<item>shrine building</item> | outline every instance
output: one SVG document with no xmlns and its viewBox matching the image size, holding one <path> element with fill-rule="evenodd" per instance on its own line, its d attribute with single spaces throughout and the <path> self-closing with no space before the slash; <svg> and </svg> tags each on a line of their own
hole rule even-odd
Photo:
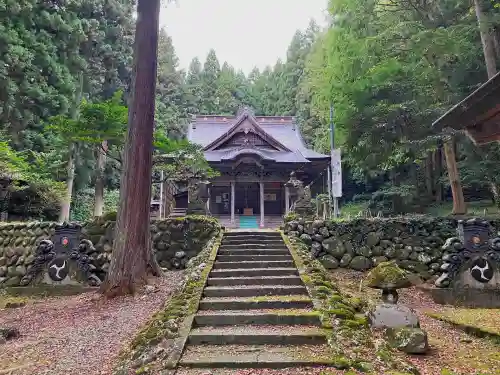
<svg viewBox="0 0 500 375">
<path fill-rule="evenodd" d="M 256 227 L 277 227 L 281 222 L 282 216 L 290 210 L 290 191 L 284 184 L 289 180 L 291 172 L 296 172 L 297 177 L 306 185 L 310 185 L 313 194 L 327 191 L 327 175 L 330 163 L 330 157 L 312 150 L 306 146 L 294 118 L 290 116 L 255 116 L 249 108 L 243 108 L 237 116 L 203 115 L 194 117 L 188 129 L 188 140 L 203 147 L 205 157 L 211 167 L 219 172 L 220 176 L 213 178 L 209 189 L 210 197 L 207 204 L 212 215 L 219 218 L 223 224 L 229 227 L 251 228 Z"/>
</svg>

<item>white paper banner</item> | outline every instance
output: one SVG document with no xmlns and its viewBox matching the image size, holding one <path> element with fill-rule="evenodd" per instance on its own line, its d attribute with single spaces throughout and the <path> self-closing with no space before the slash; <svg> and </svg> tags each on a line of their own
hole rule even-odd
<svg viewBox="0 0 500 375">
<path fill-rule="evenodd" d="M 332 174 L 332 193 L 333 197 L 340 198 L 342 195 L 342 182 L 341 159 L 341 154 L 340 149 L 334 149 L 331 154 Z"/>
</svg>

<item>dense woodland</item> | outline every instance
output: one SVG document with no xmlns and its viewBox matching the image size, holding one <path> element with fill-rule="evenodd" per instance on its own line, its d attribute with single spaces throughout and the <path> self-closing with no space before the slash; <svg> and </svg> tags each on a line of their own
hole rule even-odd
<svg viewBox="0 0 500 375">
<path fill-rule="evenodd" d="M 255 69 L 247 75 L 217 58 L 215 51 L 210 51 L 205 61 L 194 58 L 186 72 L 180 69 L 171 38 L 162 29 L 160 33 L 156 98 L 156 131 L 162 143 L 181 141 L 192 114 L 234 114 L 243 105 L 251 106 L 258 115 L 295 115 L 309 146 L 328 154 L 330 105 L 335 107 L 336 143 L 343 153 L 345 201 L 369 201 L 373 209 L 389 212 L 419 211 L 430 204 L 451 199 L 450 179 L 447 171 L 455 159 L 459 173 L 449 175 L 468 200 L 484 198 L 500 203 L 500 147 L 496 144 L 476 148 L 463 134 L 437 134 L 431 127 L 432 122 L 495 73 L 500 52 L 500 13 L 495 3 L 458 0 L 329 0 L 329 27 L 321 28 L 312 21 L 307 29 L 297 31 L 289 44 L 286 61 L 279 61 L 262 71 Z M 0 172 L 22 181 L 13 192 L 9 211 L 27 217 L 59 218 L 61 202 L 71 192 L 71 219 L 81 220 L 116 209 L 118 199 L 120 152 L 127 120 L 127 101 L 131 83 L 134 33 L 134 1 L 114 0 L 0 0 Z M 458 203 L 457 213 L 464 210 Z"/>
</svg>

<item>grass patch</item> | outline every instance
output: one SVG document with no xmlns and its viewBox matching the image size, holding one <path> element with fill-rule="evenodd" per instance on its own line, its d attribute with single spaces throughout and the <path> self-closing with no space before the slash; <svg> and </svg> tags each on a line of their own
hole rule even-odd
<svg viewBox="0 0 500 375">
<path fill-rule="evenodd" d="M 94 287 L 89 287 L 81 285 L 50 285 L 40 284 L 42 285 L 37 285 L 22 287 L 8 287 L 2 290 L 5 294 L 16 297 L 30 297 L 40 298 L 49 297 L 70 296 L 88 292 L 95 291 L 99 289 Z"/>
<path fill-rule="evenodd" d="M 491 337 L 500 343 L 500 309 L 477 309 L 455 308 L 447 308 L 439 312 L 426 312 L 427 315 L 431 317 L 451 324 L 467 332 L 481 337 L 486 336 Z"/>
<path fill-rule="evenodd" d="M 493 204 L 491 200 L 481 200 L 477 201 L 466 202 L 468 212 L 465 216 L 497 217 L 500 216 L 500 208 Z M 439 217 L 443 217 L 448 216 L 452 214 L 453 202 L 444 202 L 440 204 L 433 204 L 426 208 L 425 213 L 429 215 Z M 484 214 L 486 209 L 486 216 Z"/>
<path fill-rule="evenodd" d="M 500 208 L 495 205 L 491 200 L 481 200 L 479 201 L 474 201 L 466 202 L 468 213 L 464 216 L 469 217 L 475 217 L 473 216 L 496 218 L 500 217 Z M 453 202 L 443 202 L 439 204 L 432 204 L 427 207 L 423 208 L 423 213 L 431 216 L 440 217 L 444 217 L 452 215 Z M 359 212 L 366 212 L 368 209 L 368 202 L 365 201 L 355 203 L 351 202 L 342 205 L 341 210 L 341 218 L 344 219 L 349 216 L 352 218 L 359 214 Z M 372 215 L 376 216 L 377 212 L 376 210 L 372 210 Z M 486 215 L 484 214 L 486 209 Z"/>
<path fill-rule="evenodd" d="M 16 304 L 27 304 L 31 302 L 32 301 L 28 298 L 22 297 L 16 297 L 10 296 L 6 294 L 0 294 L 0 309 L 2 309 L 8 307 L 8 305 Z"/>
</svg>

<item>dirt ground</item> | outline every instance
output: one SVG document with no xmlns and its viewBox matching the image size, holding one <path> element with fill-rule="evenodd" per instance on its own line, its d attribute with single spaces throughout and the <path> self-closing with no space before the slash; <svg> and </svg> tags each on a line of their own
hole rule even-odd
<svg viewBox="0 0 500 375">
<path fill-rule="evenodd" d="M 183 277 L 183 272 L 167 272 L 165 278 L 156 280 L 148 293 L 102 301 L 96 293 L 86 293 L 74 296 L 49 298 L 31 301 L 23 307 L 14 309 L 0 309 L 0 327 L 17 327 L 20 332 L 20 337 L 0 346 L 0 375 L 8 374 L 13 375 L 110 375 L 117 356 L 122 347 L 127 344 L 154 313 L 160 309 Z"/>
</svg>

